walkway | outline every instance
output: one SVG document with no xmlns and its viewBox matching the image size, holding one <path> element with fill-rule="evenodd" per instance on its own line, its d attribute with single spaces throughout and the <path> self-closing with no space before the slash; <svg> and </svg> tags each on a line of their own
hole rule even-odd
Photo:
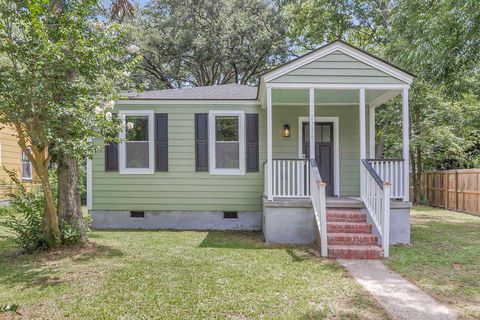
<svg viewBox="0 0 480 320">
<path fill-rule="evenodd" d="M 431 297 L 410 282 L 401 277 L 400 275 L 390 270 L 380 261 L 370 260 L 338 260 L 363 287 L 379 302 L 394 319 L 411 319 L 434 320 L 452 320 L 457 318 L 454 312 L 437 302 Z"/>
</svg>

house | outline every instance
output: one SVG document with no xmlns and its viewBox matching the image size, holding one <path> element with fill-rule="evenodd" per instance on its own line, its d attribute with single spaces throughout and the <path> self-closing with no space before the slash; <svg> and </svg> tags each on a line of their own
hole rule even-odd
<svg viewBox="0 0 480 320">
<path fill-rule="evenodd" d="M 415 76 L 342 41 L 335 41 L 262 75 L 258 88 L 235 84 L 145 92 L 116 103 L 115 110 L 125 123 L 131 123 L 119 134 L 124 142 L 105 146 L 105 152 L 99 152 L 87 163 L 88 205 L 95 228 L 262 230 L 267 242 L 311 244 L 319 235 L 323 256 L 377 258 L 383 253 L 387 257 L 390 244 L 410 242 L 409 222 L 410 204 L 408 196 L 409 175 L 408 90 Z M 402 95 L 403 135 L 403 159 L 375 159 L 375 108 L 398 95 Z"/>
<path fill-rule="evenodd" d="M 3 126 L 0 130 L 0 166 L 3 166 L 0 170 L 0 203 L 6 203 L 9 199 L 9 195 L 16 187 L 16 186 L 3 168 L 4 167 L 9 170 L 13 170 L 18 172 L 19 178 L 28 188 L 35 186 L 35 177 L 31 163 L 18 144 L 15 130 L 7 126 Z"/>
</svg>

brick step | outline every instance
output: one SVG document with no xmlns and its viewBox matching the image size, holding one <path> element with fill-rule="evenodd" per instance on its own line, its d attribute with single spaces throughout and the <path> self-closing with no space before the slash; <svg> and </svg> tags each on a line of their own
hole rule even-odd
<svg viewBox="0 0 480 320">
<path fill-rule="evenodd" d="M 377 237 L 369 233 L 328 233 L 327 236 L 328 241 L 328 245 L 377 245 Z"/>
<path fill-rule="evenodd" d="M 346 259 L 379 259 L 382 255 L 382 250 L 379 246 L 369 245 L 328 245 L 328 253 L 329 257 L 333 258 Z"/>
<path fill-rule="evenodd" d="M 348 210 L 330 210 L 332 211 L 327 211 L 327 221 L 332 222 L 367 222 L 367 218 L 366 214 L 359 211 Z"/>
<path fill-rule="evenodd" d="M 327 222 L 327 233 L 371 233 L 372 229 L 372 225 L 369 224 L 364 222 Z"/>
</svg>

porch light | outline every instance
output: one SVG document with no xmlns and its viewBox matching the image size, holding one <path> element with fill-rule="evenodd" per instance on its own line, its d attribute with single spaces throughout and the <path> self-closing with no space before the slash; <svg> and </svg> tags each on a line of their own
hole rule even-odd
<svg viewBox="0 0 480 320">
<path fill-rule="evenodd" d="M 290 137 L 290 126 L 288 124 L 284 124 L 283 133 L 283 137 Z"/>
</svg>

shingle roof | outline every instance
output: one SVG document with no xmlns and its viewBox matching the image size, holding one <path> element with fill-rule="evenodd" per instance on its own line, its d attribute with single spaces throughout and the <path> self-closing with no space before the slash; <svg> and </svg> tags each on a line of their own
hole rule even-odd
<svg viewBox="0 0 480 320">
<path fill-rule="evenodd" d="M 133 100 L 140 99 L 163 100 L 252 100 L 256 99 L 257 93 L 257 87 L 247 86 L 249 85 L 231 84 L 224 84 L 226 85 L 221 85 L 197 87 L 161 90 L 153 91 L 147 91 L 128 97 Z"/>
</svg>

